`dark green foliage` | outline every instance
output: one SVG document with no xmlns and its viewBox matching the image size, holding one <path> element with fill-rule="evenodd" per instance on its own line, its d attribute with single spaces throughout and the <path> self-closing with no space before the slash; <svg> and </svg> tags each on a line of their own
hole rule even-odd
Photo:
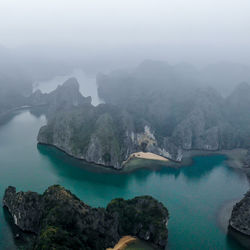
<svg viewBox="0 0 250 250">
<path fill-rule="evenodd" d="M 35 249 L 76 249 L 103 249 L 106 243 L 112 244 L 112 241 L 104 243 L 109 237 L 105 238 L 104 234 L 101 236 L 97 228 L 95 231 L 92 225 L 92 220 L 98 220 L 98 216 L 102 216 L 105 211 L 101 209 L 99 210 L 93 210 L 82 202 L 69 191 L 60 186 L 56 185 L 49 188 L 43 195 L 43 215 L 41 223 L 41 228 L 35 244 Z M 89 224 L 89 227 L 81 223 Z"/>
<path fill-rule="evenodd" d="M 167 229 L 165 225 L 169 216 L 167 209 L 160 203 L 150 196 L 142 196 L 129 200 L 119 199 L 115 199 L 110 202 L 107 207 L 107 211 L 113 214 L 117 214 L 120 222 L 119 228 L 120 234 L 125 235 L 141 235 L 141 234 L 146 235 L 148 231 L 151 238 L 154 240 L 167 237 Z"/>
<path fill-rule="evenodd" d="M 103 156 L 103 160 L 107 163 L 109 163 L 111 160 L 111 155 L 109 153 L 105 153 Z"/>
<path fill-rule="evenodd" d="M 29 227 L 29 231 L 36 234 L 29 245 L 27 245 L 27 249 L 44 250 L 54 249 L 71 250 L 71 249 L 78 250 L 103 250 L 109 247 L 113 247 L 123 235 L 131 235 L 138 236 L 138 238 L 145 239 L 159 247 L 164 248 L 167 242 L 167 231 L 165 223 L 168 221 L 168 211 L 163 205 L 151 197 L 147 196 L 137 197 L 131 200 L 116 199 L 111 202 L 106 209 L 102 208 L 92 208 L 85 204 L 69 191 L 59 185 L 55 185 L 48 188 L 42 195 L 32 192 L 16 192 L 15 187 L 9 187 L 5 192 L 4 203 L 11 214 L 14 203 L 15 213 L 21 213 L 24 215 L 20 218 L 21 224 L 25 221 L 23 229 L 24 231 Z M 31 220 L 39 222 L 29 224 Z"/>
<path fill-rule="evenodd" d="M 99 146 L 102 153 L 102 157 L 105 163 L 108 164 L 113 160 L 121 163 L 124 159 L 124 141 L 123 143 L 126 126 L 132 126 L 126 121 L 130 118 L 128 114 L 124 114 L 115 106 L 103 104 L 96 107 L 87 104 L 80 107 L 71 108 L 69 111 L 64 111 L 58 112 L 51 117 L 47 125 L 40 130 L 39 134 L 40 142 L 44 143 L 53 144 L 59 141 L 62 144 L 67 143 L 70 150 L 75 156 L 86 153 L 92 141 Z M 67 136 L 68 132 L 70 135 L 69 139 Z M 55 136 L 57 141 L 54 141 Z"/>
<path fill-rule="evenodd" d="M 38 238 L 34 249 L 44 249 L 42 250 L 57 249 L 63 250 L 70 249 L 83 249 L 81 245 L 81 241 L 75 236 L 66 231 L 61 228 L 56 227 L 48 226 L 40 233 L 39 238 Z"/>
</svg>

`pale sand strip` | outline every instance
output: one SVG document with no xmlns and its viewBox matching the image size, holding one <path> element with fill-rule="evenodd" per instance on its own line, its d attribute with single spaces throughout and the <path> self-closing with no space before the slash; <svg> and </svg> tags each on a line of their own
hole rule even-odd
<svg viewBox="0 0 250 250">
<path fill-rule="evenodd" d="M 119 242 L 113 247 L 115 248 L 108 248 L 105 250 L 123 250 L 131 243 L 137 240 L 135 239 L 137 238 L 130 236 L 125 236 L 123 237 L 119 240 Z"/>
<path fill-rule="evenodd" d="M 123 162 L 123 165 L 127 164 L 131 159 L 136 158 L 150 160 L 166 161 L 170 161 L 168 159 L 162 156 L 149 152 L 135 152 L 137 153 L 132 153 L 127 160 Z"/>
<path fill-rule="evenodd" d="M 129 156 L 130 159 L 134 157 L 139 158 L 152 160 L 167 161 L 168 161 L 168 159 L 162 156 L 154 154 L 155 153 L 147 152 L 137 152 L 132 154 L 131 154 L 130 158 Z"/>
</svg>

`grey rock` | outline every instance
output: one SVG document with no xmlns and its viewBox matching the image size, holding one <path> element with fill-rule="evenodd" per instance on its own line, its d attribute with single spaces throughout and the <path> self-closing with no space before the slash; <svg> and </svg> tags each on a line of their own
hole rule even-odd
<svg viewBox="0 0 250 250">
<path fill-rule="evenodd" d="M 162 249 L 166 247 L 168 234 L 166 225 L 169 218 L 168 210 L 160 202 L 149 196 L 145 196 L 137 197 L 131 200 L 115 199 L 110 202 L 106 209 L 102 208 L 92 208 L 81 201 L 69 191 L 58 185 L 55 185 L 48 188 L 42 195 L 32 192 L 16 192 L 15 187 L 8 187 L 5 191 L 3 200 L 3 204 L 8 210 L 13 218 L 15 224 L 24 231 L 34 232 L 36 235 L 33 245 L 27 249 L 57 249 L 62 247 L 65 249 L 104 249 L 114 246 L 122 236 L 128 235 L 132 235 L 152 243 L 158 248 Z M 128 212 L 133 210 L 133 213 Z"/>
<path fill-rule="evenodd" d="M 38 136 L 38 142 L 53 145 L 74 157 L 106 166 L 111 166 L 117 169 L 122 168 L 131 154 L 139 151 L 150 152 L 181 163 L 184 151 L 191 150 L 217 151 L 225 149 L 250 148 L 250 84 L 243 83 L 236 87 L 230 96 L 224 98 L 212 88 L 198 88 L 196 83 L 187 85 L 183 79 L 175 76 L 172 68 L 168 64 L 156 63 L 147 60 L 132 72 L 116 72 L 109 75 L 99 75 L 97 80 L 99 93 L 106 103 L 95 107 L 88 102 L 77 105 L 80 101 L 75 102 L 78 90 L 76 84 L 73 84 L 74 94 L 64 103 L 66 91 L 56 90 L 56 94 L 51 93 L 53 111 L 46 126 L 41 129 Z"/>
<path fill-rule="evenodd" d="M 9 187 L 5 192 L 3 200 L 3 205 L 7 207 L 8 207 L 9 211 L 14 219 L 14 223 L 21 229 L 25 231 L 33 232 L 37 233 L 39 229 L 39 225 L 41 218 L 42 215 L 41 210 L 41 196 L 36 193 L 32 192 L 25 192 L 27 193 L 22 192 L 16 193 L 16 188 L 14 187 Z"/>
<path fill-rule="evenodd" d="M 248 149 L 248 150 L 245 157 L 243 161 L 244 167 L 249 168 L 250 168 L 250 149 Z"/>
<path fill-rule="evenodd" d="M 48 106 L 48 111 L 49 115 L 53 114 L 58 111 L 63 110 L 71 109 L 72 107 L 76 107 L 86 103 L 90 104 L 92 100 L 91 97 L 83 97 L 80 92 L 79 89 L 79 84 L 76 78 L 69 78 L 68 80 L 63 83 L 63 84 L 58 86 L 55 90 L 47 94 L 48 93 L 43 93 L 39 90 L 38 90 L 32 94 L 29 98 L 29 104 L 32 106 Z"/>
<path fill-rule="evenodd" d="M 245 195 L 243 199 L 234 206 L 232 212 L 231 217 L 229 222 L 229 226 L 241 233 L 250 237 L 250 191 L 248 191 Z"/>
</svg>

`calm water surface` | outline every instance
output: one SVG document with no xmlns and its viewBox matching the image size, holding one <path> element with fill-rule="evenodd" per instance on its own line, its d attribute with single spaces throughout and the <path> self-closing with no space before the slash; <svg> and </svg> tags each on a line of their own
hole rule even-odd
<svg viewBox="0 0 250 250">
<path fill-rule="evenodd" d="M 175 169 L 163 167 L 156 171 L 141 169 L 129 174 L 120 174 L 109 172 L 92 171 L 93 166 L 77 161 L 50 147 L 36 145 L 36 138 L 39 128 L 47 122 L 44 116 L 36 117 L 28 111 L 23 111 L 18 113 L 10 120 L 0 127 L 0 197 L 1 201 L 5 188 L 9 185 L 14 185 L 19 190 L 43 192 L 50 184 L 60 184 L 69 189 L 85 202 L 93 206 L 106 206 L 110 200 L 117 197 L 130 198 L 135 196 L 148 194 L 153 196 L 166 205 L 170 212 L 169 231 L 169 249 L 203 249 L 242 249 L 220 229 L 217 222 L 218 209 L 227 201 L 240 198 L 249 187 L 246 177 L 239 172 L 227 167 L 223 156 L 211 156 L 195 157 L 192 165 L 181 169 Z M 0 209 L 0 250 L 15 249 L 15 245 L 10 227 L 5 218 L 3 209 Z"/>
</svg>

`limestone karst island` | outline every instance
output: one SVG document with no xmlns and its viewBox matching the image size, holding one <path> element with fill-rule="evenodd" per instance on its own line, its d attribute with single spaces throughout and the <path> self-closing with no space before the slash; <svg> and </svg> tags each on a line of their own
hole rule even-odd
<svg viewBox="0 0 250 250">
<path fill-rule="evenodd" d="M 53 0 L 2 0 L 0 4 L 0 237 L 0 250 L 239 250 L 250 249 L 250 31 L 250 2 L 243 0 L 166 1 L 146 0 L 107 0 L 103 1 Z"/>
</svg>

